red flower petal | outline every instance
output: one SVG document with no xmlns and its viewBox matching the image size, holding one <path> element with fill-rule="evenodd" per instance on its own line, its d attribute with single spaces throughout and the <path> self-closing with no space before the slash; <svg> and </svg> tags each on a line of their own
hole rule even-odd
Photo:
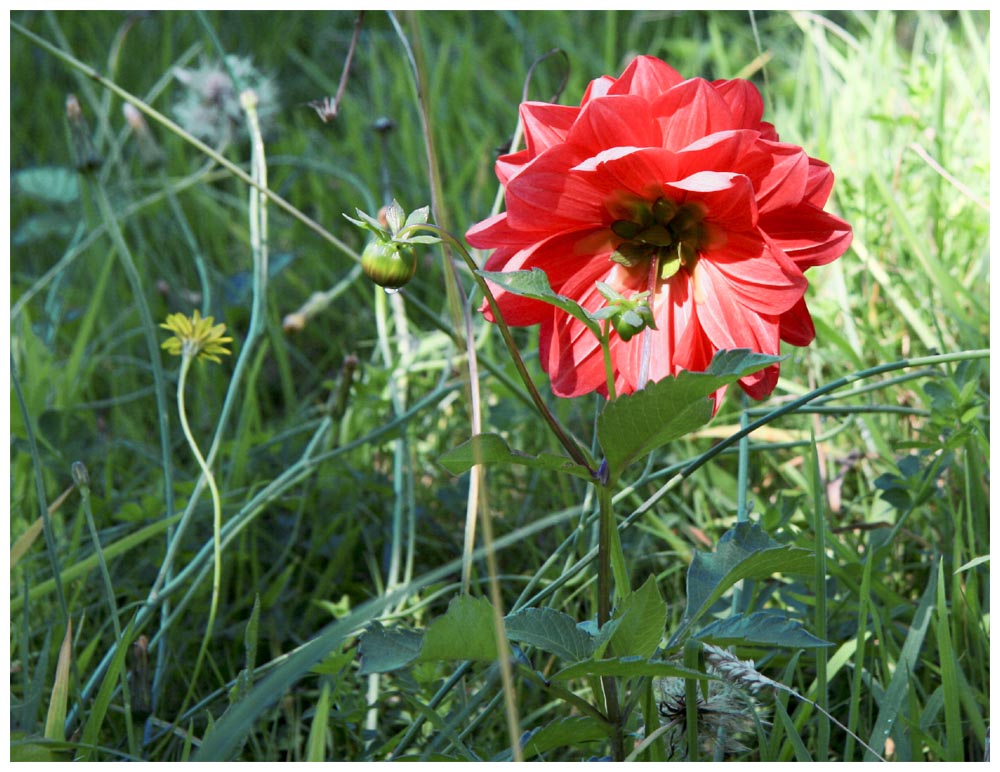
<svg viewBox="0 0 1000 772">
<path fill-rule="evenodd" d="M 761 213 L 799 204 L 805 197 L 809 171 L 809 159 L 802 149 L 791 144 L 759 140 L 758 150 L 770 159 L 770 167 L 765 175 L 754 180 L 757 196 L 758 207 Z"/>
<path fill-rule="evenodd" d="M 631 390 L 644 387 L 640 380 L 644 342 L 645 336 L 650 336 L 647 380 L 658 381 L 667 376 L 674 375 L 690 361 L 697 361 L 699 345 L 696 335 L 691 339 L 694 304 L 687 270 L 681 270 L 667 282 L 660 283 L 658 291 L 653 299 L 653 314 L 657 325 L 655 330 L 648 329 L 620 346 L 625 358 L 619 358 L 618 365 L 625 375 Z M 642 291 L 649 288 L 641 285 Z"/>
<path fill-rule="evenodd" d="M 661 60 L 650 56 L 639 56 L 631 62 L 621 76 L 608 90 L 607 94 L 635 94 L 652 101 L 665 91 L 675 85 L 681 83 L 684 79 L 678 72 Z"/>
<path fill-rule="evenodd" d="M 567 141 L 589 150 L 588 154 L 608 147 L 623 146 L 650 147 L 660 145 L 661 138 L 658 124 L 654 121 L 647 101 L 639 96 L 627 95 L 623 96 L 611 96 L 592 101 L 581 110 L 578 119 L 567 135 Z"/>
<path fill-rule="evenodd" d="M 805 201 L 821 209 L 826 203 L 832 190 L 834 180 L 834 176 L 828 164 L 814 158 L 809 158 L 809 172 L 805 195 Z"/>
<path fill-rule="evenodd" d="M 853 236 L 850 226 L 839 218 L 809 204 L 803 204 L 797 207 L 761 215 L 758 225 L 772 240 L 774 244 L 785 252 L 798 266 L 803 271 L 810 267 L 829 263 L 841 256 L 849 247 Z"/>
<path fill-rule="evenodd" d="M 736 171 L 753 179 L 762 178 L 768 173 L 771 163 L 767 156 L 758 151 L 757 144 L 760 134 L 755 131 L 739 129 L 728 131 L 719 131 L 692 143 L 676 154 L 677 163 L 680 176 L 688 176 L 702 170 Z"/>
<path fill-rule="evenodd" d="M 710 283 L 710 287 L 704 287 L 704 300 L 699 296 L 699 302 L 709 305 L 729 305 L 736 303 L 755 314 L 777 315 L 789 310 L 802 296 L 809 284 L 795 264 L 780 251 L 772 249 L 758 237 L 730 232 L 726 244 L 719 249 L 706 252 L 699 259 L 695 270 L 698 281 Z"/>
<path fill-rule="evenodd" d="M 565 142 L 569 131 L 580 113 L 580 108 L 539 102 L 524 102 L 520 108 L 520 116 L 524 130 L 527 150 L 532 158 L 550 147 Z"/>
<path fill-rule="evenodd" d="M 779 366 L 776 364 L 766 368 L 763 370 L 739 380 L 738 383 L 747 395 L 756 400 L 762 400 L 772 393 L 777 384 L 779 376 Z"/>
<path fill-rule="evenodd" d="M 747 294 L 744 288 L 737 292 L 734 285 L 712 261 L 702 258 L 696 265 L 694 276 L 696 311 L 702 327 L 717 350 L 744 348 L 767 354 L 778 354 L 779 340 L 777 314 L 763 314 L 745 305 Z"/>
<path fill-rule="evenodd" d="M 537 241 L 539 234 L 528 231 L 517 230 L 510 228 L 506 213 L 500 213 L 484 220 L 469 228 L 466 234 L 466 239 L 474 248 L 487 249 L 503 246 L 527 246 Z"/>
<path fill-rule="evenodd" d="M 606 96 L 611 88 L 616 83 L 617 79 L 607 76 L 603 76 L 593 80 L 588 84 L 581 102 L 581 106 L 596 98 Z"/>
<path fill-rule="evenodd" d="M 508 247 L 497 249 L 485 265 L 486 271 L 505 271 L 530 270 L 536 266 L 546 271 L 550 286 L 555 292 L 565 294 L 576 299 L 576 295 L 565 290 L 563 285 L 584 273 L 600 277 L 614 265 L 606 258 L 612 249 L 602 235 L 596 245 L 605 244 L 605 249 L 594 254 L 595 241 L 592 230 L 560 232 L 548 238 L 533 243 L 527 248 Z M 514 327 L 539 323 L 553 307 L 546 303 L 507 292 L 498 286 L 490 285 L 506 322 Z M 488 303 L 482 307 L 488 318 L 493 318 L 488 312 Z"/>
<path fill-rule="evenodd" d="M 543 368 L 550 377 L 554 393 L 558 396 L 577 396 L 595 391 L 606 393 L 606 376 L 603 356 L 598 339 L 584 325 L 561 310 L 554 309 L 549 321 L 543 322 L 540 332 L 540 357 Z M 607 277 L 609 263 L 604 260 L 592 260 L 583 264 L 578 272 L 566 282 L 561 291 L 589 310 L 595 310 L 606 302 L 596 288 L 596 282 Z"/>
<path fill-rule="evenodd" d="M 533 156 L 525 149 L 516 153 L 503 155 L 498 158 L 495 165 L 495 170 L 501 185 L 506 186 L 510 180 L 519 174 L 528 163 L 532 160 Z"/>
<path fill-rule="evenodd" d="M 677 178 L 676 153 L 658 148 L 618 147 L 601 153 L 578 164 L 572 171 L 589 173 L 582 177 L 607 201 L 612 201 L 619 194 L 624 191 L 652 201 L 663 194 L 662 183 Z M 626 217 L 627 212 L 618 212 L 614 216 Z"/>
<path fill-rule="evenodd" d="M 704 208 L 706 221 L 720 225 L 728 231 L 748 231 L 756 227 L 757 211 L 753 188 L 748 178 L 742 175 L 725 172 L 703 171 L 664 186 L 665 193 L 679 203 L 699 202 Z"/>
<path fill-rule="evenodd" d="M 759 91 L 750 81 L 739 79 L 731 80 L 716 80 L 712 84 L 716 91 L 727 103 L 736 126 L 745 129 L 757 129 L 761 124 L 764 108 L 764 103 Z"/>
<path fill-rule="evenodd" d="M 663 147 L 673 150 L 680 150 L 714 132 L 742 128 L 735 124 L 727 103 L 706 80 L 695 78 L 676 85 L 653 102 L 652 109 L 658 117 L 663 135 Z"/>
<path fill-rule="evenodd" d="M 579 161 L 576 149 L 568 145 L 559 145 L 547 150 L 507 184 L 506 193 L 507 214 L 513 228 L 531 230 L 546 229 L 557 230 L 578 227 L 583 223 L 599 223 L 606 214 L 602 202 L 594 197 L 593 188 L 577 176 L 567 174 L 568 169 Z"/>
<path fill-rule="evenodd" d="M 808 346 L 815 337 L 815 329 L 803 295 L 803 297 L 793 307 L 781 315 L 779 319 L 779 327 L 781 339 L 793 345 L 800 346 Z"/>
</svg>

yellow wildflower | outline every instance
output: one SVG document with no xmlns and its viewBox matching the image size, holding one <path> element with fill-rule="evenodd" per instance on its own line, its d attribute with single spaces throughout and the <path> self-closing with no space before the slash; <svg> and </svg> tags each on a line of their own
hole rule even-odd
<svg viewBox="0 0 1000 772">
<path fill-rule="evenodd" d="M 178 312 L 167 316 L 167 321 L 159 326 L 176 334 L 162 343 L 162 348 L 175 355 L 221 362 L 218 355 L 228 355 L 232 352 L 223 345 L 231 342 L 233 338 L 224 336 L 225 324 L 213 325 L 214 320 L 211 316 L 202 318 L 196 309 L 191 317 Z"/>
</svg>

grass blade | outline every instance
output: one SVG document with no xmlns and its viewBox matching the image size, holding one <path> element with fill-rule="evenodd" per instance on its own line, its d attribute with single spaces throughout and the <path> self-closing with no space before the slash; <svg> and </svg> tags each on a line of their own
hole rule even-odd
<svg viewBox="0 0 1000 772">
<path fill-rule="evenodd" d="M 65 722 L 67 711 L 70 671 L 70 667 L 72 659 L 72 621 L 69 620 L 58 657 L 57 666 L 47 716 L 44 735 L 47 739 L 59 742 L 65 741 Z"/>
</svg>

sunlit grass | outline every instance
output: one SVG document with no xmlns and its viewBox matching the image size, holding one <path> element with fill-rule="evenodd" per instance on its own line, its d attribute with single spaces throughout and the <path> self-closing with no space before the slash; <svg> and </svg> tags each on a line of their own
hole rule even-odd
<svg viewBox="0 0 1000 772">
<path fill-rule="evenodd" d="M 232 53 L 250 57 L 281 95 L 266 144 L 269 188 L 345 245 L 343 250 L 287 210 L 269 206 L 267 281 L 256 275 L 248 186 L 177 134 L 150 120 L 164 163 L 145 167 L 118 97 L 12 29 L 11 73 L 11 541 L 23 536 L 11 569 L 11 726 L 17 755 L 175 760 L 194 756 L 211 722 L 237 728 L 227 752 L 248 760 L 494 758 L 510 752 L 498 673 L 484 666 L 449 669 L 426 663 L 392 676 L 359 676 L 353 641 L 364 624 L 424 628 L 458 594 L 467 486 L 434 463 L 470 435 L 463 337 L 448 312 L 441 250 L 426 248 L 405 292 L 387 297 L 356 270 L 363 235 L 341 216 L 397 198 L 409 210 L 430 203 L 430 177 L 411 71 L 399 36 L 385 12 L 366 12 L 338 116 L 324 124 L 306 103 L 336 93 L 354 28 L 354 13 L 14 13 L 11 19 L 169 117 L 183 87 L 171 72 Z M 492 160 L 513 135 L 527 71 L 545 53 L 528 86 L 528 98 L 576 103 L 590 79 L 619 70 L 636 53 L 659 55 L 686 76 L 752 77 L 782 138 L 829 162 L 837 176 L 833 208 L 854 227 L 854 246 L 841 260 L 808 273 L 817 340 L 808 350 L 790 349 L 776 394 L 758 406 L 732 395 L 710 428 L 656 454 L 617 497 L 620 514 L 638 510 L 676 470 L 751 419 L 839 377 L 902 359 L 989 347 L 989 18 L 987 13 L 627 12 L 403 13 L 397 21 L 425 62 L 429 119 L 441 181 L 440 217 L 459 235 L 490 212 L 497 193 Z M 743 504 L 776 540 L 812 549 L 824 544 L 825 613 L 814 576 L 755 584 L 745 602 L 789 611 L 815 632 L 820 620 L 833 647 L 815 652 L 745 650 L 761 671 L 824 706 L 867 743 L 887 727 L 889 760 L 980 760 L 989 722 L 989 561 L 988 444 L 988 379 L 985 360 L 889 373 L 841 390 L 811 411 L 781 418 L 754 434 L 742 453 L 724 453 L 654 504 L 622 536 L 636 587 L 652 574 L 668 607 L 667 636 L 684 610 L 685 572 L 695 550 L 711 550 Z M 507 610 L 533 602 L 585 620 L 594 590 L 586 572 L 562 578 L 596 542 L 582 518 L 595 506 L 583 481 L 510 467 L 491 469 L 485 480 Z M 224 324 L 243 362 L 191 368 L 186 387 L 191 432 L 212 446 L 222 512 L 222 581 L 213 637 L 196 683 L 189 680 L 212 603 L 213 508 L 172 409 L 176 374 L 153 357 L 156 320 L 196 310 Z M 559 450 L 519 384 L 494 327 L 474 320 L 486 428 L 529 454 Z M 808 705 L 785 696 L 746 759 L 862 759 L 866 749 Z M 137 655 L 116 645 L 115 608 L 127 635 L 148 637 L 153 713 L 147 721 L 132 687 L 128 714 L 119 685 Z M 78 175 L 64 106 L 68 92 L 78 97 L 103 166 Z M 518 684 L 521 729 L 531 731 L 570 714 L 568 707 L 527 684 Z M 584 445 L 593 441 L 595 399 L 549 402 Z M 249 174 L 250 144 L 240 135 L 215 151 Z M 597 742 L 547 751 L 546 760 L 579 760 L 603 754 Z M 67 696 L 66 747 L 42 744 L 53 738 L 61 688 Z M 517 330 L 525 357 L 545 395 L 532 330 Z M 72 490 L 74 461 L 89 471 L 89 497 Z M 72 620 L 72 660 L 57 669 L 68 618 Z M 473 594 L 486 595 L 486 561 L 476 561 Z M 282 323 L 322 292 L 297 330 Z M 255 323 L 253 288 L 267 285 Z"/>
</svg>

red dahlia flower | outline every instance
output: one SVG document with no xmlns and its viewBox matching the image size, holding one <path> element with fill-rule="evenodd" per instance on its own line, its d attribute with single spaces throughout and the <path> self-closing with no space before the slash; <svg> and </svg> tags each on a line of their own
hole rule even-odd
<svg viewBox="0 0 1000 772">
<path fill-rule="evenodd" d="M 470 245 L 495 250 L 484 267 L 490 271 L 544 269 L 552 289 L 593 312 L 607 303 L 596 285 L 600 280 L 625 296 L 648 291 L 656 326 L 625 341 L 612 332 L 610 347 L 617 393 L 628 393 L 681 370 L 704 371 L 718 350 L 746 348 L 765 354 L 778 354 L 781 340 L 797 345 L 809 344 L 816 334 L 805 301 L 805 269 L 833 261 L 847 250 L 852 238 L 850 225 L 823 210 L 832 189 L 833 175 L 828 165 L 807 155 L 801 147 L 779 141 L 773 125 L 762 121 L 763 101 L 755 86 L 744 80 L 685 80 L 665 62 L 646 56 L 635 59 L 618 79 L 604 77 L 591 82 L 578 108 L 530 101 L 520 105 L 527 149 L 498 158 L 496 172 L 505 189 L 506 211 L 473 226 L 466 235 Z M 500 311 L 509 325 L 540 325 L 540 358 L 556 395 L 570 397 L 596 391 L 608 394 L 600 342 L 581 323 L 554 306 L 494 288 Z M 765 398 L 777 384 L 777 364 L 739 381 L 751 398 Z"/>
</svg>

